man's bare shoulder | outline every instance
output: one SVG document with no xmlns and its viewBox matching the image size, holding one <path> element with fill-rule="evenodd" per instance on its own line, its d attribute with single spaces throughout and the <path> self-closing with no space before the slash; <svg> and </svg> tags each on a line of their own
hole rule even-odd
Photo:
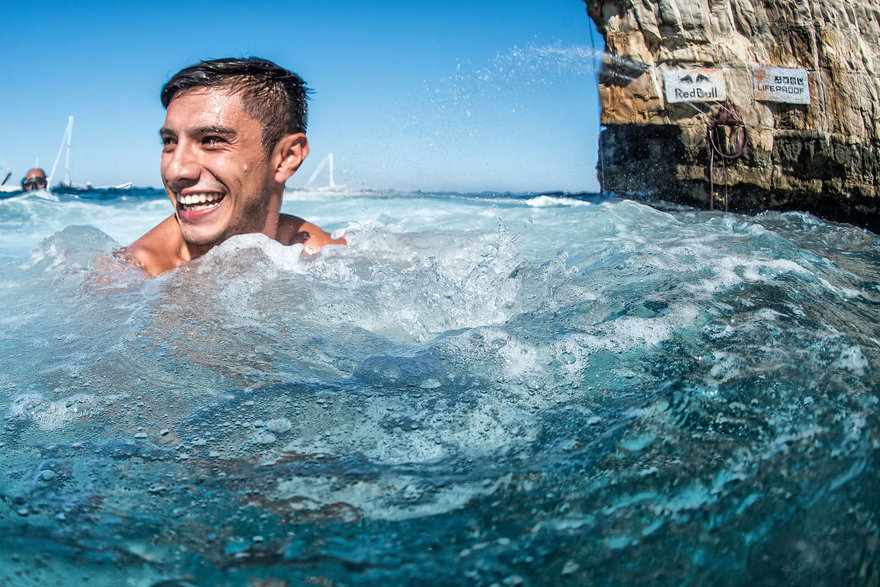
<svg viewBox="0 0 880 587">
<path fill-rule="evenodd" d="M 347 241 L 342 237 L 334 239 L 331 234 L 314 224 L 292 215 L 282 214 L 279 222 L 278 241 L 286 245 L 301 243 L 304 245 L 303 253 L 315 254 L 324 246 L 329 244 L 346 245 Z"/>
<path fill-rule="evenodd" d="M 171 270 L 184 261 L 180 254 L 182 239 L 176 219 L 172 214 L 129 246 L 121 250 L 117 256 L 141 267 L 152 276 L 156 276 Z"/>
</svg>

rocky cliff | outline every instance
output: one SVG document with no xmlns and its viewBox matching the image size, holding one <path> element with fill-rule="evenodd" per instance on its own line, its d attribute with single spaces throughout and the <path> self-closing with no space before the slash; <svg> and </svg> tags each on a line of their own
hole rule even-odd
<svg viewBox="0 0 880 587">
<path fill-rule="evenodd" d="M 603 191 L 658 197 L 703 206 L 751 212 L 769 209 L 793 209 L 809 211 L 823 217 L 849 222 L 880 232 L 880 18 L 880 1 L 870 0 L 586 0 L 587 12 L 605 39 L 606 53 L 600 76 L 601 123 L 599 175 Z"/>
</svg>

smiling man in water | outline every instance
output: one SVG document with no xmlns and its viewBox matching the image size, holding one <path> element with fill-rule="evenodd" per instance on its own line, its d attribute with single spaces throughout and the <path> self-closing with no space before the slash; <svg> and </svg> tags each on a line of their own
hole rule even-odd
<svg viewBox="0 0 880 587">
<path fill-rule="evenodd" d="M 160 134 L 163 145 L 161 171 L 164 187 L 174 207 L 175 212 L 127 248 L 123 254 L 155 277 L 201 255 L 236 234 L 261 233 L 286 245 L 303 243 L 305 253 L 315 253 L 328 244 L 347 244 L 343 238 L 335 239 L 318 227 L 297 217 L 280 213 L 285 182 L 295 173 L 309 152 L 306 134 L 306 88 L 302 78 L 268 61 L 255 58 L 204 61 L 180 71 L 162 88 L 161 101 L 167 112 Z"/>
</svg>

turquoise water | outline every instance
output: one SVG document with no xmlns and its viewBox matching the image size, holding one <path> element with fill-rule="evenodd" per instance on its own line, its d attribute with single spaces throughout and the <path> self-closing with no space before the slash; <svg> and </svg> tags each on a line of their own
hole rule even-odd
<svg viewBox="0 0 880 587">
<path fill-rule="evenodd" d="M 878 462 L 880 451 L 880 239 L 869 232 L 795 213 L 742 216 L 643 204 L 598 196 L 290 193 L 284 209 L 345 235 L 350 244 L 308 258 L 259 236 L 236 237 L 196 262 L 152 281 L 114 262 L 111 251 L 130 242 L 169 213 L 170 205 L 156 191 L 0 199 L 0 366 L 0 463 L 0 583 L 20 585 L 252 585 L 287 584 L 381 585 L 434 583 L 488 585 L 875 584 L 880 573 Z"/>
</svg>

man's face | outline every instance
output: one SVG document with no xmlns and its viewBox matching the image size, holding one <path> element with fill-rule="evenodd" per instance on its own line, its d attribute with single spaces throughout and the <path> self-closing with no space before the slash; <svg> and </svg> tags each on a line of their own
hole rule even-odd
<svg viewBox="0 0 880 587">
<path fill-rule="evenodd" d="M 273 237 L 280 209 L 282 187 L 275 184 L 269 158 L 261 144 L 261 124 L 243 110 L 239 96 L 223 88 L 200 88 L 182 92 L 168 105 L 165 123 L 160 132 L 163 143 L 161 170 L 164 186 L 174 206 L 184 240 L 190 245 L 207 249 L 237 234 L 261 232 Z"/>
<path fill-rule="evenodd" d="M 28 172 L 22 183 L 23 191 L 31 191 L 45 188 L 47 185 L 45 174 L 41 170 L 35 169 Z"/>
</svg>

